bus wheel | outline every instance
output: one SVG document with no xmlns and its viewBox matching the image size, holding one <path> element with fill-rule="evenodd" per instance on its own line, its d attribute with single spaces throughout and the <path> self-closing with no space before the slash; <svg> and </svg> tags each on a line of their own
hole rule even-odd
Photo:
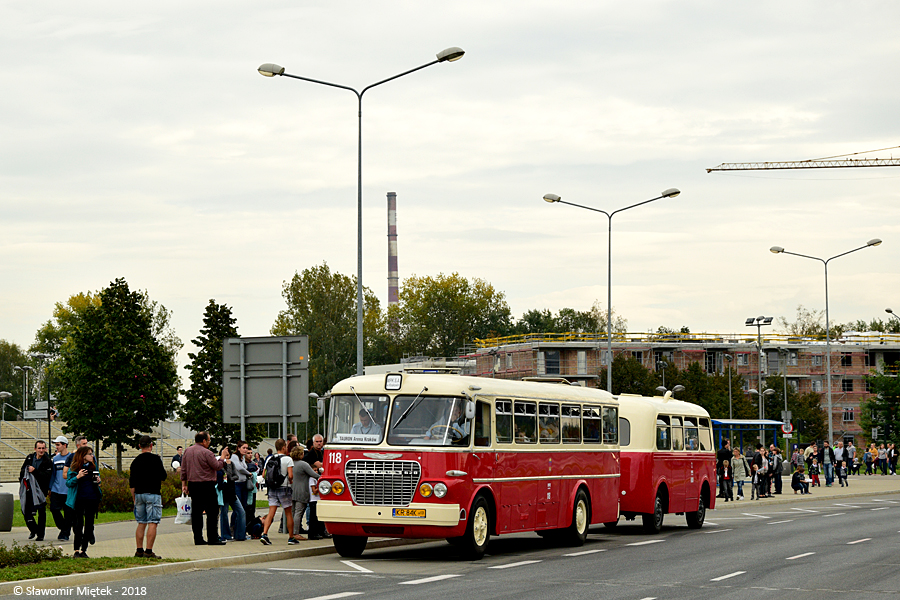
<svg viewBox="0 0 900 600">
<path fill-rule="evenodd" d="M 702 494 L 699 499 L 698 510 L 694 512 L 690 512 L 686 513 L 686 519 L 688 527 L 692 529 L 698 529 L 702 527 L 705 520 L 706 508 Z"/>
<path fill-rule="evenodd" d="M 335 548 L 338 554 L 345 558 L 359 558 L 363 553 L 367 543 L 367 536 L 356 536 L 334 535 L 332 539 Z"/>
<path fill-rule="evenodd" d="M 472 560 L 480 560 L 485 555 L 490 535 L 490 523 L 488 503 L 483 496 L 478 496 L 473 503 L 470 511 L 465 534 L 457 545 L 465 557 Z"/>
<path fill-rule="evenodd" d="M 582 546 L 587 538 L 590 521 L 590 511 L 588 498 L 584 490 L 579 490 L 574 501 L 572 523 L 566 531 L 566 541 L 573 546 Z"/>
<path fill-rule="evenodd" d="M 651 514 L 642 514 L 642 523 L 644 531 L 647 533 L 655 534 L 660 532 L 662 528 L 664 518 L 664 514 L 662 500 L 658 494 L 655 499 L 654 512 Z"/>
</svg>

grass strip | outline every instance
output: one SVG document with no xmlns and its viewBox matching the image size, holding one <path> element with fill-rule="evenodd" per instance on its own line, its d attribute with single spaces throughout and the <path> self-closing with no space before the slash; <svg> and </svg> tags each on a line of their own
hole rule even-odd
<svg viewBox="0 0 900 600">
<path fill-rule="evenodd" d="M 69 557 L 65 557 L 60 559 L 9 567 L 0 570 L 0 581 L 7 582 L 59 576 L 81 573 L 128 568 L 163 563 L 169 563 L 184 562 L 184 559 L 150 559 L 130 557 L 101 557 L 88 559 Z"/>
</svg>

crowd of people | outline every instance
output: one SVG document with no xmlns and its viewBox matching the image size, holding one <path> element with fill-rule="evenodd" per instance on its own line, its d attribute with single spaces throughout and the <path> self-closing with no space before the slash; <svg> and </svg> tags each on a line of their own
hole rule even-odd
<svg viewBox="0 0 900 600">
<path fill-rule="evenodd" d="M 207 431 L 195 434 L 195 443 L 186 449 L 178 446 L 169 466 L 180 476 L 183 493 L 191 498 L 191 526 L 195 545 L 223 545 L 230 541 L 258 539 L 264 544 L 272 545 L 268 533 L 279 507 L 283 509 L 280 533 L 286 533 L 288 545 L 298 544 L 306 534 L 313 540 L 332 537 L 316 516 L 317 480 L 323 469 L 325 439 L 317 433 L 303 447 L 293 434 L 275 441 L 275 453 L 270 449 L 265 456 L 251 450 L 243 440 L 222 447 L 217 454 L 210 450 L 211 439 Z M 46 510 L 49 505 L 60 541 L 69 541 L 74 536 L 74 557 L 88 558 L 87 547 L 95 543 L 94 524 L 103 494 L 98 462 L 84 435 L 75 438 L 76 451 L 69 453 L 67 437 L 59 436 L 53 440 L 56 453 L 50 457 L 44 440 L 35 441 L 33 452 L 26 457 L 20 470 L 20 505 L 29 533 L 29 540 L 43 541 L 46 533 Z M 154 547 L 163 508 L 161 486 L 170 474 L 159 455 L 153 452 L 155 443 L 148 435 L 139 439 L 140 454 L 130 464 L 129 483 L 134 505 L 136 557 L 159 559 Z M 265 486 L 268 510 L 264 518 L 256 516 L 256 496 Z M 307 526 L 302 526 L 304 516 Z"/>
<path fill-rule="evenodd" d="M 803 449 L 795 448 L 790 458 L 790 487 L 795 494 L 810 494 L 810 488 L 822 486 L 820 475 L 824 478 L 826 488 L 838 483 L 841 487 L 849 487 L 848 475 L 860 475 L 861 468 L 865 465 L 865 475 L 875 475 L 880 471 L 882 476 L 895 475 L 898 456 L 894 443 L 882 444 L 877 448 L 874 442 L 861 453 L 851 442 L 838 441 L 833 448 L 826 440 L 820 446 L 814 443 Z M 744 499 L 743 485 L 749 484 L 751 488 L 751 499 L 769 498 L 782 493 L 786 464 L 781 449 L 773 445 L 766 448 L 759 443 L 752 455 L 744 456 L 738 448 L 730 448 L 730 442 L 726 440 L 717 454 L 718 496 L 726 502 Z"/>
</svg>

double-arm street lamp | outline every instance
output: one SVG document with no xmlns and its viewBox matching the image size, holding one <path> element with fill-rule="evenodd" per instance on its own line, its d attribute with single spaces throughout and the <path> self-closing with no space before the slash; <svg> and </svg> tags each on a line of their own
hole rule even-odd
<svg viewBox="0 0 900 600">
<path fill-rule="evenodd" d="M 27 407 L 27 400 L 28 396 L 27 392 L 28 386 L 28 373 L 33 371 L 33 367 L 25 365 L 27 366 L 15 366 L 13 371 L 21 371 L 23 375 L 23 393 L 22 408 L 23 414 Z"/>
<path fill-rule="evenodd" d="M 649 203 L 664 198 L 674 198 L 680 194 L 680 190 L 673 187 L 662 192 L 660 196 L 609 212 L 595 208 L 564 201 L 557 194 L 547 194 L 542 198 L 549 203 L 560 203 L 604 214 L 608 219 L 608 266 L 607 339 L 607 391 L 612 392 L 612 352 L 611 345 L 612 335 L 611 331 L 612 323 L 611 278 L 611 245 L 612 219 L 617 213 Z"/>
<path fill-rule="evenodd" d="M 457 47 L 451 47 L 440 52 L 436 55 L 436 59 L 420 66 L 371 84 L 359 91 L 354 88 L 347 86 L 286 73 L 285 68 L 273 63 L 267 63 L 260 66 L 257 71 L 262 75 L 267 77 L 282 76 L 351 91 L 358 97 L 358 232 L 358 265 L 357 288 L 357 375 L 363 375 L 363 315 L 364 311 L 363 298 L 362 269 L 362 160 L 362 103 L 365 92 L 372 88 L 441 62 L 453 62 L 463 57 L 464 51 Z"/>
<path fill-rule="evenodd" d="M 828 263 L 832 260 L 859 250 L 880 245 L 883 240 L 875 238 L 868 241 L 865 245 L 842 253 L 831 257 L 827 259 L 786 251 L 783 247 L 777 246 L 772 246 L 769 251 L 776 254 L 787 254 L 819 261 L 824 264 L 825 298 L 826 330 L 826 370 L 827 402 L 829 443 L 833 443 L 832 402 L 832 382 L 830 336 L 829 302 L 828 293 Z"/>
<path fill-rule="evenodd" d="M 893 317 L 899 321 L 900 321 L 900 317 L 897 316 L 891 308 L 887 308 L 886 307 L 885 312 L 889 314 Z"/>
</svg>

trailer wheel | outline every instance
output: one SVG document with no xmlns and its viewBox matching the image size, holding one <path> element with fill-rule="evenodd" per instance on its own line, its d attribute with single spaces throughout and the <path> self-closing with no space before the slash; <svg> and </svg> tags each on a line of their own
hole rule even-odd
<svg viewBox="0 0 900 600">
<path fill-rule="evenodd" d="M 655 534 L 660 532 L 662 528 L 664 517 L 664 512 L 662 500 L 659 494 L 655 497 L 654 512 L 650 514 L 642 514 L 642 522 L 643 528 L 646 533 Z"/>
<path fill-rule="evenodd" d="M 590 521 L 590 507 L 587 495 L 582 488 L 576 495 L 573 507 L 572 524 L 565 531 L 566 542 L 573 546 L 582 546 L 587 538 Z"/>
<path fill-rule="evenodd" d="M 698 502 L 698 510 L 694 512 L 690 512 L 686 513 L 686 519 L 688 527 L 692 529 L 698 529 L 702 527 L 705 521 L 706 509 L 702 493 Z"/>
</svg>

